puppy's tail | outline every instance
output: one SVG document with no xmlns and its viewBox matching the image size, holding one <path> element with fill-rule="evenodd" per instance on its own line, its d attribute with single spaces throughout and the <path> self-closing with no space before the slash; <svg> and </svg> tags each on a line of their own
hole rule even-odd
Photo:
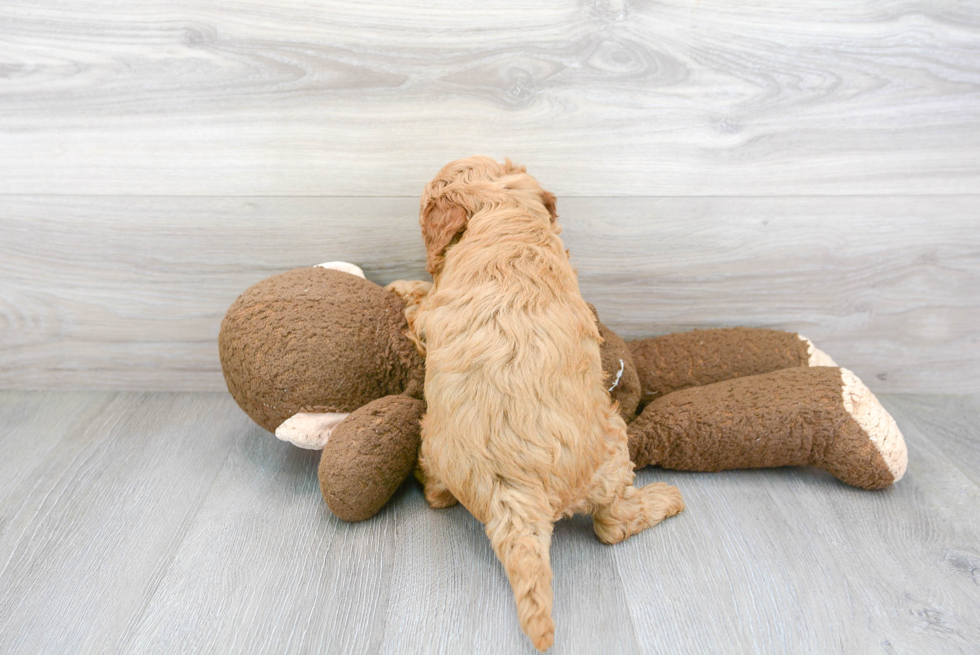
<svg viewBox="0 0 980 655">
<path fill-rule="evenodd" d="M 544 651 L 552 645 L 554 640 L 554 624 L 552 616 L 552 572 L 549 559 L 549 550 L 553 524 L 548 517 L 542 516 L 541 508 L 531 508 L 505 489 L 497 489 L 491 504 L 490 519 L 486 525 L 486 530 L 496 554 L 504 566 L 513 590 L 521 627 L 539 651 Z"/>
</svg>

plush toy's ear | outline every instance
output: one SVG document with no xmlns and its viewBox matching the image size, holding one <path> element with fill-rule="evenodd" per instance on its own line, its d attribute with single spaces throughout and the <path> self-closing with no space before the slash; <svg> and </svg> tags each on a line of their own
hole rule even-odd
<svg viewBox="0 0 980 655">
<path fill-rule="evenodd" d="M 548 211 L 551 217 L 552 224 L 554 224 L 558 216 L 556 205 L 556 196 L 550 192 L 542 190 L 542 201 L 545 207 Z"/>
<path fill-rule="evenodd" d="M 427 204 L 422 213 L 421 220 L 422 231 L 427 254 L 427 271 L 434 276 L 441 270 L 445 251 L 464 230 L 467 220 L 467 213 L 464 208 L 445 197 L 439 197 Z"/>
</svg>

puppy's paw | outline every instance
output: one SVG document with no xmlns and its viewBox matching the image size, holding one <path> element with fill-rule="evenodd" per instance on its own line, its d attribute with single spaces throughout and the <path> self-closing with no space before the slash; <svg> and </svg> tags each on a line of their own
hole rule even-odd
<svg viewBox="0 0 980 655">
<path fill-rule="evenodd" d="M 430 480 L 426 480 L 424 484 L 424 494 L 430 508 L 437 509 L 447 508 L 457 504 L 457 500 L 449 490 L 443 484 Z"/>
<path fill-rule="evenodd" d="M 420 281 L 397 280 L 390 283 L 384 287 L 385 290 L 397 294 L 402 300 L 407 308 L 417 307 L 424 299 L 432 287 L 432 282 Z"/>
<path fill-rule="evenodd" d="M 651 483 L 639 489 L 650 514 L 656 521 L 652 525 L 664 519 L 680 513 L 686 507 L 678 487 L 662 483 Z"/>
<path fill-rule="evenodd" d="M 594 515 L 594 530 L 598 538 L 606 544 L 616 544 L 631 536 L 655 525 L 665 519 L 682 511 L 685 506 L 681 495 L 677 487 L 663 483 L 653 483 L 640 488 L 629 486 L 625 487 L 620 495 L 605 507 L 598 508 Z"/>
</svg>

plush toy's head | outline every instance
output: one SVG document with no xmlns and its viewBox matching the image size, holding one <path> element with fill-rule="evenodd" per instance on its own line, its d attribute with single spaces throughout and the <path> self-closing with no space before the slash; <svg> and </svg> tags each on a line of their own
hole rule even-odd
<svg viewBox="0 0 980 655">
<path fill-rule="evenodd" d="M 297 412 L 325 413 L 332 412 L 347 413 L 383 396 L 406 393 L 421 398 L 424 377 L 423 360 L 405 334 L 407 327 L 402 299 L 377 285 L 351 273 L 319 267 L 307 267 L 276 275 L 251 286 L 231 305 L 222 323 L 219 339 L 220 358 L 228 389 L 242 409 L 258 424 L 271 432 Z"/>
<path fill-rule="evenodd" d="M 384 396 L 403 393 L 421 399 L 424 379 L 424 361 L 405 333 L 408 328 L 402 296 L 410 296 L 421 283 L 394 282 L 395 294 L 355 274 L 318 266 L 296 269 L 267 278 L 246 290 L 230 307 L 222 323 L 219 338 L 219 354 L 227 386 L 235 400 L 254 421 L 271 432 L 296 413 L 349 413 Z M 619 336 L 598 322 L 602 339 L 602 363 L 609 380 L 611 396 L 620 404 L 620 413 L 627 422 L 634 417 L 640 394 L 639 380 L 629 348 Z"/>
</svg>

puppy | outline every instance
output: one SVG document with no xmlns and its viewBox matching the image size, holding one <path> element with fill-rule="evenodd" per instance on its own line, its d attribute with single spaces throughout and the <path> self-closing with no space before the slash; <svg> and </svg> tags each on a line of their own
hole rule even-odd
<svg viewBox="0 0 980 655">
<path fill-rule="evenodd" d="M 600 364 L 600 337 L 594 317 L 581 297 L 576 276 L 559 235 L 555 198 L 520 167 L 481 156 L 447 164 L 426 188 L 421 200 L 420 222 L 433 284 L 409 322 L 417 344 L 426 354 L 425 395 L 428 405 L 423 421 L 419 464 L 427 501 L 433 507 L 448 507 L 458 500 L 483 524 L 511 583 L 522 628 L 539 651 L 552 646 L 554 634 L 549 546 L 555 520 L 581 512 L 592 514 L 595 533 L 605 544 L 618 542 L 684 509 L 677 487 L 659 483 L 637 489 L 628 453 L 626 426 L 610 398 Z"/>
</svg>

